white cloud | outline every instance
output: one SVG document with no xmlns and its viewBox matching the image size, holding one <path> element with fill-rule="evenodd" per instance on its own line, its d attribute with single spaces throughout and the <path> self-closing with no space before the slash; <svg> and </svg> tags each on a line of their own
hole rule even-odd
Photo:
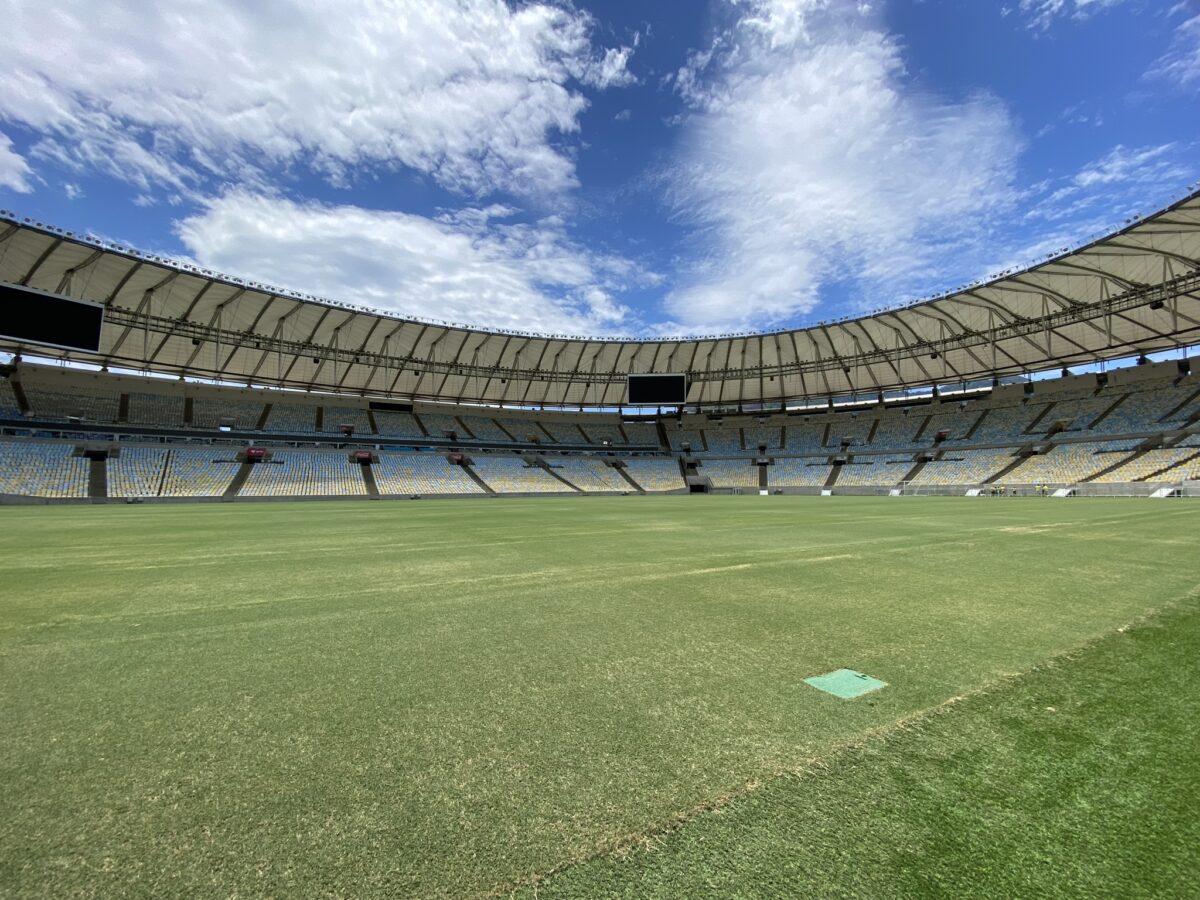
<svg viewBox="0 0 1200 900">
<path fill-rule="evenodd" d="M 1150 212 L 1146 203 L 1153 202 L 1166 189 L 1180 186 L 1194 176 L 1196 169 L 1190 161 L 1195 148 L 1169 143 L 1135 148 L 1118 145 L 1103 156 L 1085 164 L 1077 171 L 1065 177 L 1046 181 L 1030 189 L 1021 201 L 1027 209 L 1025 221 L 1051 223 L 1056 229 L 1068 224 L 1076 239 L 1113 228 L 1120 219 L 1130 214 Z M 1061 243 L 1060 237 L 1050 237 L 1050 243 Z"/>
<path fill-rule="evenodd" d="M 684 328 L 729 330 L 783 324 L 815 309 L 823 282 L 854 282 L 862 296 L 861 305 L 877 306 L 929 282 L 940 269 L 964 270 L 962 255 L 980 231 L 975 222 L 1012 204 L 1011 182 L 1021 142 L 1004 106 L 986 96 L 950 100 L 917 92 L 906 84 L 899 47 L 864 4 L 838 1 L 742 2 L 736 7 L 746 17 L 717 38 L 714 52 L 695 55 L 673 81 L 694 109 L 685 126 L 683 158 L 670 176 L 671 198 L 680 218 L 697 229 L 695 246 L 681 284 L 665 299 L 667 316 Z"/>
<path fill-rule="evenodd" d="M 1133 149 L 1118 145 L 1104 157 L 1087 165 L 1074 176 L 1073 184 L 1081 189 L 1117 182 L 1147 184 L 1154 183 L 1169 184 L 1186 176 L 1186 171 L 1178 166 L 1169 156 L 1175 145 L 1166 144 L 1156 146 Z"/>
<path fill-rule="evenodd" d="M 1172 82 L 1182 88 L 1200 88 L 1200 14 L 1185 21 L 1177 28 L 1171 44 L 1166 53 L 1157 61 L 1148 74 L 1152 78 L 1159 78 Z"/>
<path fill-rule="evenodd" d="M 986 250 L 990 263 L 977 269 L 980 278 L 1011 268 L 1022 268 L 1109 233 L 1171 199 L 1162 194 L 1164 188 L 1178 187 L 1194 176 L 1194 147 L 1169 143 L 1135 148 L 1118 145 L 1102 156 L 1086 163 L 1073 173 L 1040 182 L 1022 193 L 1019 203 L 1027 211 L 1022 220 L 1033 229 L 1015 229 L 997 238 Z"/>
<path fill-rule="evenodd" d="M 1102 10 L 1118 5 L 1126 0 L 1020 0 L 1019 9 L 1028 19 L 1029 27 L 1045 31 L 1057 18 L 1066 17 L 1082 19 Z"/>
<path fill-rule="evenodd" d="M 768 45 L 772 50 L 810 41 L 809 20 L 816 12 L 828 9 L 836 0 L 734 0 L 735 3 L 749 10 L 740 22 L 742 28 L 756 31 L 765 37 Z"/>
<path fill-rule="evenodd" d="M 625 86 L 635 83 L 636 79 L 628 69 L 628 62 L 634 50 L 633 45 L 619 48 L 609 48 L 602 58 L 588 66 L 584 71 L 582 77 L 585 83 L 602 89 L 615 86 Z"/>
<path fill-rule="evenodd" d="M 19 193 L 29 193 L 33 189 L 30 181 L 32 171 L 25 159 L 13 149 L 11 139 L 0 131 L 0 188 L 7 188 Z"/>
<path fill-rule="evenodd" d="M 489 327 L 573 334 L 610 334 L 632 326 L 630 310 L 613 297 L 630 285 L 653 282 L 654 277 L 626 259 L 592 253 L 569 240 L 562 221 L 552 216 L 529 224 L 510 220 L 516 211 L 500 205 L 450 212 L 436 220 L 410 214 L 299 202 L 234 191 L 206 204 L 203 211 L 178 222 L 177 233 L 194 258 L 205 267 L 364 306 L 394 311 L 402 314 Z"/>
<path fill-rule="evenodd" d="M 18 122 L 45 135 L 38 153 L 74 167 L 122 177 L 144 192 L 152 186 L 199 193 L 205 179 L 246 184 L 264 167 L 313 166 L 336 184 L 351 179 L 358 165 L 402 165 L 427 173 L 448 189 L 478 195 L 498 189 L 531 196 L 558 191 L 575 185 L 574 163 L 560 139 L 575 132 L 587 101 L 577 86 L 607 87 L 632 81 L 627 65 L 634 48 L 594 49 L 591 17 L 568 6 L 542 2 L 510 6 L 501 0 L 315 0 L 309 3 L 184 0 L 164 5 L 118 0 L 98 5 L 88 0 L 42 4 L 0 0 L 0 55 L 0 118 Z"/>
</svg>

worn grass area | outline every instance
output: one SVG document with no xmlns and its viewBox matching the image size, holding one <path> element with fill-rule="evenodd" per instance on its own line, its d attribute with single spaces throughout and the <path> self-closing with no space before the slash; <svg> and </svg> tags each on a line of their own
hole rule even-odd
<svg viewBox="0 0 1200 900">
<path fill-rule="evenodd" d="M 1195 588 L 1200 507 L 1150 501 L 938 498 L 631 497 L 425 502 L 0 509 L 4 585 L 0 621 L 0 890 L 19 895 L 458 895 L 487 892 L 636 841 L 639 836 L 913 715 L 1083 644 Z M 844 666 L 888 681 L 888 688 L 850 703 L 819 693 L 801 679 Z M 605 871 L 587 867 L 598 890 L 616 890 Z M 943 769 L 948 779 L 961 769 L 948 745 Z M 1113 801 L 1083 794 L 1097 816 Z M 1128 696 L 1115 694 L 1108 715 L 1122 715 Z"/>
<path fill-rule="evenodd" d="M 674 831 L 649 836 L 635 847 L 574 866 L 539 884 L 538 897 L 793 896 L 903 898 L 926 896 L 1047 897 L 1195 897 L 1200 880 L 1200 693 L 1200 605 L 1194 597 L 1181 606 L 1036 669 L 849 748 L 799 773 L 781 776 L 718 809 L 693 818 Z"/>
</svg>

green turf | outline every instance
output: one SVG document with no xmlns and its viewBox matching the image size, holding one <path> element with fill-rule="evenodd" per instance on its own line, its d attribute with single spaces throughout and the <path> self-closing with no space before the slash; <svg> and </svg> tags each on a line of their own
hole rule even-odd
<svg viewBox="0 0 1200 900">
<path fill-rule="evenodd" d="M 0 890 L 19 895 L 459 895 L 499 889 L 618 846 L 901 720 L 1095 638 L 1194 589 L 1200 507 L 1146 501 L 936 498 L 631 497 L 383 503 L 237 504 L 0 509 L 5 592 L 0 604 Z M 843 667 L 870 673 L 889 687 L 848 703 L 812 689 L 802 679 Z"/>
<path fill-rule="evenodd" d="M 816 896 L 827 897 L 1195 897 L 1200 880 L 1200 695 L 1196 676 L 1200 651 L 1200 606 L 1194 601 L 1138 627 L 1111 635 L 1072 658 L 1063 659 L 841 752 L 800 773 L 781 776 L 711 813 L 699 815 L 671 833 L 652 836 L 628 853 L 606 855 L 571 868 L 538 885 L 540 897 Z"/>
</svg>

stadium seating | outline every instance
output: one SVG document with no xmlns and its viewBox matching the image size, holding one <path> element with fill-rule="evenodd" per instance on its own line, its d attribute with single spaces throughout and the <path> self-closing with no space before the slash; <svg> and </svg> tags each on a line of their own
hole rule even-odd
<svg viewBox="0 0 1200 900">
<path fill-rule="evenodd" d="M 229 424 L 231 428 L 240 431 L 256 430 L 264 408 L 264 401 L 232 397 L 226 398 L 216 398 L 205 396 L 197 396 L 193 398 L 192 419 L 192 427 L 202 429 L 217 429 L 223 422 Z"/>
<path fill-rule="evenodd" d="M 842 467 L 837 483 L 840 486 L 896 485 L 914 465 L 912 454 L 900 455 L 880 455 L 876 456 L 856 455 Z"/>
<path fill-rule="evenodd" d="M 482 416 L 463 415 L 458 417 L 461 422 L 474 436 L 475 440 L 484 440 L 494 442 L 511 443 L 512 439 L 493 419 Z M 462 432 L 461 427 L 455 430 Z"/>
<path fill-rule="evenodd" d="M 730 425 L 710 425 L 703 430 L 707 444 L 707 452 L 714 455 L 738 455 L 744 453 L 739 429 Z M 694 441 L 692 445 L 693 451 L 697 451 L 700 445 Z M 670 429 L 667 434 L 671 434 Z"/>
<path fill-rule="evenodd" d="M 710 478 L 714 487 L 755 488 L 759 487 L 759 466 L 752 464 L 752 460 L 744 458 L 735 460 L 721 459 L 712 459 L 704 460 L 698 471 L 700 475 Z"/>
<path fill-rule="evenodd" d="M 23 417 L 11 382 L 0 377 L 0 418 L 19 419 L 32 438 L 74 437 L 85 430 L 53 425 L 73 416 L 119 430 L 118 416 L 137 427 L 206 431 L 225 423 L 240 431 L 256 431 L 267 407 L 266 434 L 316 438 L 338 434 L 343 423 L 354 425 L 357 438 L 372 437 L 372 419 L 391 462 L 383 460 L 373 469 L 384 494 L 480 493 L 480 485 L 436 454 L 405 454 L 403 450 L 455 430 L 463 440 L 505 445 L 537 435 L 547 448 L 585 447 L 607 441 L 611 447 L 660 446 L 660 433 L 677 454 L 685 441 L 702 464 L 698 470 L 720 488 L 757 488 L 759 470 L 749 462 L 762 442 L 777 464 L 767 469 L 771 486 L 820 486 L 832 471 L 822 455 L 835 452 L 848 437 L 852 456 L 840 470 L 835 487 L 878 487 L 897 484 L 911 468 L 915 451 L 932 447 L 938 432 L 947 432 L 940 459 L 925 464 L 913 479 L 914 485 L 976 486 L 1014 462 L 1016 450 L 1049 439 L 1057 445 L 1050 453 L 1027 458 L 1003 477 L 1004 484 L 1077 483 L 1088 478 L 1109 486 L 1154 477 L 1177 480 L 1187 473 L 1191 452 L 1200 450 L 1200 433 L 1173 448 L 1148 452 L 1102 476 L 1097 473 L 1130 456 L 1142 439 L 1118 436 L 1176 432 L 1200 411 L 1200 378 L 1180 378 L 1174 366 L 1119 374 L 1098 393 L 1094 378 L 1039 381 L 1032 396 L 1009 386 L 988 397 L 925 403 L 905 408 L 813 409 L 801 416 L 762 421 L 756 412 L 711 419 L 689 413 L 683 429 L 675 419 L 619 423 L 615 415 L 517 412 L 445 405 L 417 414 L 365 409 L 356 399 L 325 405 L 317 432 L 318 409 L 309 398 L 277 391 L 223 388 L 188 382 L 186 403 L 177 386 L 125 375 L 72 374 L 35 365 L 21 371 L 21 382 L 31 408 Z M 140 446 L 144 438 L 118 432 L 116 439 L 130 444 L 107 465 L 112 496 L 154 496 L 160 482 L 162 496 L 211 496 L 223 494 L 237 469 L 230 450 Z M 281 448 L 276 458 L 289 464 L 257 467 L 242 494 L 336 494 L 342 478 L 348 494 L 363 494 L 361 472 L 339 456 Z M 565 492 L 569 488 L 543 470 L 527 467 L 518 459 L 477 452 L 481 477 L 491 474 L 500 492 Z M 558 475 L 585 491 L 626 492 L 630 484 L 599 458 L 550 455 Z M 627 473 L 648 490 L 685 489 L 675 458 L 630 459 Z M 1062 437 L 1046 437 L 1061 422 L 1068 423 Z M 45 419 L 46 429 L 23 424 Z M 1062 438 L 1087 437 L 1078 444 Z M 83 472 L 85 462 L 69 464 Z"/>
<path fill-rule="evenodd" d="M 968 430 L 979 420 L 982 410 L 969 404 L 966 408 L 939 412 L 932 415 L 923 430 L 919 443 L 922 447 L 936 444 L 936 437 L 939 432 L 947 432 L 945 443 L 962 443 Z"/>
<path fill-rule="evenodd" d="M 144 425 L 158 425 L 174 428 L 183 428 L 184 401 L 182 396 L 139 392 L 129 392 L 128 397 L 128 410 L 126 419 L 129 423 Z"/>
<path fill-rule="evenodd" d="M 792 424 L 787 425 L 785 430 L 786 442 L 785 449 L 792 453 L 820 450 L 822 446 L 822 440 L 825 428 L 823 423 L 814 423 Z"/>
<path fill-rule="evenodd" d="M 31 408 L 31 414 L 46 419 L 62 420 L 71 417 L 80 417 L 87 421 L 108 423 L 117 421 L 120 399 L 119 392 L 87 387 L 74 388 L 69 391 L 47 388 L 34 384 L 25 384 L 23 390 Z"/>
<path fill-rule="evenodd" d="M 165 472 L 159 497 L 209 497 L 222 496 L 231 483 L 239 467 L 232 450 L 213 448 L 193 449 L 189 448 L 171 448 L 167 455 Z"/>
<path fill-rule="evenodd" d="M 326 433 L 341 434 L 341 425 L 346 424 L 354 426 L 354 435 L 369 435 L 374 433 L 366 409 L 359 407 L 335 406 L 326 406 L 323 411 L 322 426 L 321 431 Z"/>
<path fill-rule="evenodd" d="M 1043 422 L 1048 428 L 1052 423 L 1060 421 L 1069 421 L 1066 431 L 1072 433 L 1087 431 L 1091 423 L 1095 420 L 1118 399 L 1119 393 L 1102 393 L 1101 395 L 1070 399 L 1056 403 Z"/>
<path fill-rule="evenodd" d="M 628 438 L 628 444 L 636 446 L 659 446 L 659 438 L 656 426 L 652 423 L 642 422 L 627 422 L 621 426 Z"/>
<path fill-rule="evenodd" d="M 554 443 L 565 445 L 582 445 L 586 443 L 580 430 L 573 423 L 543 419 L 540 422 L 542 429 L 549 433 Z"/>
<path fill-rule="evenodd" d="M 400 454 L 381 453 L 377 462 L 372 468 L 379 492 L 383 496 L 457 494 L 483 494 L 483 489 L 459 466 L 450 464 L 443 455 L 432 453 Z"/>
<path fill-rule="evenodd" d="M 600 459 L 592 458 L 581 458 L 558 457 L 547 460 L 553 470 L 572 484 L 585 492 L 626 492 L 632 490 L 628 482 L 613 468 Z"/>
<path fill-rule="evenodd" d="M 1200 459 L 1194 458 L 1179 462 L 1166 471 L 1154 476 L 1154 480 L 1174 481 L 1195 480 L 1200 480 Z"/>
<path fill-rule="evenodd" d="M 782 450 L 782 426 L 764 426 L 746 427 L 745 432 L 745 442 L 747 452 L 757 455 L 759 444 L 767 444 L 767 454 Z"/>
<path fill-rule="evenodd" d="M 774 464 L 768 467 L 768 485 L 782 487 L 819 486 L 824 484 L 832 471 L 832 466 L 823 460 L 811 458 L 777 458 Z"/>
<path fill-rule="evenodd" d="M 1075 484 L 1122 459 L 1121 449 L 1128 453 L 1138 442 L 1129 442 L 1089 442 L 1056 446 L 1049 453 L 1030 457 L 1022 464 L 1003 477 L 1002 483 L 1030 484 L 1035 483 L 1050 483 Z"/>
<path fill-rule="evenodd" d="M 274 433 L 303 434 L 316 434 L 315 424 L 316 418 L 316 407 L 307 405 L 292 404 L 276 402 L 272 405 L 263 430 Z"/>
<path fill-rule="evenodd" d="M 246 481 L 239 492 L 239 496 L 307 496 L 366 495 L 366 487 L 359 465 L 350 461 L 345 453 L 323 452 L 282 451 L 275 453 L 271 461 L 253 465 Z"/>
<path fill-rule="evenodd" d="M 374 414 L 379 436 L 413 439 L 421 439 L 424 435 L 414 416 L 408 413 L 379 410 L 375 410 Z"/>
<path fill-rule="evenodd" d="M 1100 476 L 1093 481 L 1096 483 L 1122 483 L 1143 480 L 1163 470 L 1170 469 L 1198 453 L 1197 447 L 1177 447 L 1168 449 L 1156 449 L 1145 452 L 1135 459 L 1113 471 Z M 1173 476 L 1164 474 L 1164 480 L 1171 480 Z"/>
<path fill-rule="evenodd" d="M 648 492 L 656 492 L 676 490 L 686 488 L 678 463 L 675 459 L 659 457 L 647 458 L 626 459 L 626 471 L 635 482 Z"/>
<path fill-rule="evenodd" d="M 865 446 L 875 420 L 865 416 L 858 417 L 840 417 L 830 430 L 828 438 L 828 446 L 832 448 L 839 448 L 843 441 L 848 439 L 849 447 L 861 447 Z"/>
<path fill-rule="evenodd" d="M 0 377 L 0 418 L 6 418 L 13 419 L 20 418 L 21 414 L 19 404 L 8 378 Z"/>
<path fill-rule="evenodd" d="M 1013 462 L 1013 450 L 957 450 L 951 449 L 946 451 L 942 459 L 928 462 L 913 479 L 913 484 L 936 485 L 955 485 L 978 486 Z"/>
<path fill-rule="evenodd" d="M 1030 441 L 1034 437 L 1024 434 L 1025 430 L 1046 407 L 1046 403 L 1030 403 L 1032 404 L 991 408 L 971 437 L 971 443 L 976 445 L 997 444 L 1017 444 Z M 1043 435 L 1043 431 L 1036 433 L 1036 437 Z"/>
<path fill-rule="evenodd" d="M 614 424 L 600 423 L 584 422 L 581 427 L 591 443 L 597 445 L 603 444 L 607 440 L 611 446 L 622 446 L 626 444 L 626 438 L 622 433 L 620 427 Z"/>
<path fill-rule="evenodd" d="M 1137 390 L 1129 393 L 1120 405 L 1100 423 L 1100 428 L 1107 433 L 1130 433 L 1163 431 L 1179 425 L 1186 420 L 1188 413 L 1187 408 L 1171 416 L 1169 421 L 1162 421 L 1166 416 L 1183 403 L 1196 389 L 1195 383 L 1183 382 L 1178 385 L 1172 384 L 1155 384 L 1152 390 Z M 1114 400 L 1120 393 L 1113 393 Z"/>
<path fill-rule="evenodd" d="M 423 412 L 417 412 L 418 417 L 431 437 L 443 438 L 445 432 L 452 431 L 458 434 L 460 441 L 469 439 L 461 424 L 453 416 L 435 413 Z"/>
<path fill-rule="evenodd" d="M 878 426 L 870 444 L 871 448 L 906 448 L 915 446 L 914 435 L 924 422 L 925 415 L 911 413 L 906 417 L 901 410 L 894 410 L 880 417 Z"/>
<path fill-rule="evenodd" d="M 535 437 L 541 442 L 550 443 L 551 439 L 535 420 L 509 417 L 495 419 L 497 423 L 512 436 L 512 441 L 528 443 L 531 435 Z M 507 437 L 504 442 L 511 442 Z"/>
<path fill-rule="evenodd" d="M 569 492 L 569 488 L 553 477 L 550 473 L 538 466 L 529 466 L 519 457 L 474 456 L 473 466 L 477 474 L 497 493 L 538 493 Z"/>
<path fill-rule="evenodd" d="M 85 458 L 74 456 L 74 445 L 66 443 L 19 442 L 0 442 L 0 493 L 49 498 L 83 498 L 88 496 L 89 461 Z"/>
<path fill-rule="evenodd" d="M 110 497 L 157 497 L 162 479 L 168 450 L 161 447 L 122 446 L 119 455 L 107 459 L 107 492 Z"/>
<path fill-rule="evenodd" d="M 675 451 L 680 451 L 684 443 L 690 444 L 691 453 L 699 453 L 704 451 L 706 446 L 701 429 L 681 428 L 673 424 L 668 424 L 665 429 L 671 449 Z"/>
</svg>

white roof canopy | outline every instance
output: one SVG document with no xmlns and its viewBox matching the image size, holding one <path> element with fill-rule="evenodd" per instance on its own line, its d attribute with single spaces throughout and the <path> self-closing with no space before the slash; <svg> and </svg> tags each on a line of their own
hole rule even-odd
<svg viewBox="0 0 1200 900">
<path fill-rule="evenodd" d="M 690 376 L 689 404 L 750 404 L 972 380 L 1098 361 L 1200 343 L 1200 192 L 1082 248 L 939 298 L 852 319 L 781 332 L 706 338 L 645 340 L 526 335 L 419 321 L 278 290 L 75 236 L 37 223 L 0 216 L 0 281 L 104 303 L 107 315 L 99 354 L 55 351 L 0 341 L 4 349 L 156 372 L 407 400 L 613 407 L 624 403 L 626 374 L 684 372 Z"/>
</svg>

